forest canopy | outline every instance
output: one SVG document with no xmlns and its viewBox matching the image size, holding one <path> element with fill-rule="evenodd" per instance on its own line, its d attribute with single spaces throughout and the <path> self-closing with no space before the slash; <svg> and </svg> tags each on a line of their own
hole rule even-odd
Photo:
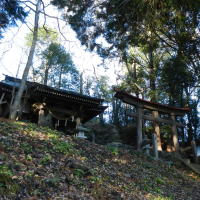
<svg viewBox="0 0 200 200">
<path fill-rule="evenodd" d="M 154 101 L 181 107 L 189 106 L 192 111 L 187 114 L 188 129 L 188 133 L 190 140 L 198 135 L 196 126 L 199 122 L 197 112 L 199 101 L 200 65 L 200 39 L 199 35 L 200 21 L 200 1 L 192 0 L 162 0 L 164 1 L 152 0 L 148 1 L 144 0 L 105 0 L 73 1 L 51 0 L 52 4 L 62 10 L 64 19 L 71 25 L 82 45 L 85 45 L 90 51 L 94 51 L 104 58 L 119 58 L 123 64 L 127 72 L 124 76 L 120 86 L 136 95 Z"/>
<path fill-rule="evenodd" d="M 24 21 L 26 16 L 27 16 L 27 13 L 21 5 L 20 1 L 14 0 L 1 0 L 0 3 L 0 39 L 4 36 L 2 35 L 6 28 L 8 28 L 10 26 L 16 25 L 18 20 L 23 21 Z"/>
</svg>

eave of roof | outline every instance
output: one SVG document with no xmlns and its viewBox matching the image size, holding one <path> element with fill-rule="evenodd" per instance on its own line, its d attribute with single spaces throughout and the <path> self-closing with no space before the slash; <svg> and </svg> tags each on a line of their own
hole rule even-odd
<svg viewBox="0 0 200 200">
<path fill-rule="evenodd" d="M 26 84 L 27 88 L 32 94 L 33 90 L 34 92 L 38 92 L 46 94 L 49 94 L 55 96 L 61 97 L 75 99 L 73 100 L 78 99 L 84 102 L 90 102 L 96 104 L 100 104 L 105 100 L 98 98 L 85 95 L 75 92 L 62 89 L 60 89 L 44 85 L 34 82 L 27 81 Z M 21 82 L 21 79 L 16 78 L 9 76 L 6 75 L 5 79 L 4 84 L 9 86 L 18 88 L 18 87 L 17 83 L 14 87 L 14 85 L 9 83 L 7 85 L 6 81 L 14 82 L 19 83 Z"/>
<path fill-rule="evenodd" d="M 13 87 L 5 83 L 1 82 L 0 83 L 0 90 L 10 92 L 12 92 Z"/>
<path fill-rule="evenodd" d="M 130 94 L 125 91 L 118 88 L 114 88 L 115 93 L 116 91 L 115 97 L 116 97 L 122 100 L 123 102 L 123 98 L 126 97 L 130 98 L 134 102 L 140 103 L 142 105 L 147 105 L 151 106 L 155 108 L 159 108 L 167 110 L 168 109 L 173 111 L 176 112 L 186 113 L 187 112 L 191 110 L 188 108 L 181 108 L 170 106 L 163 104 L 158 103 L 149 101 L 142 99 L 139 98 Z M 133 104 L 134 106 L 134 103 Z"/>
</svg>

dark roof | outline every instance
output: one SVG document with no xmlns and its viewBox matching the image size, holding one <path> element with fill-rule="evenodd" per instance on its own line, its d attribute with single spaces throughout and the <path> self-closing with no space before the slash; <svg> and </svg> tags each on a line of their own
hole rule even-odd
<svg viewBox="0 0 200 200">
<path fill-rule="evenodd" d="M 62 109 L 67 107 L 71 107 L 77 109 L 79 109 L 77 107 L 83 106 L 85 111 L 84 116 L 84 121 L 87 121 L 91 119 L 97 115 L 103 112 L 107 107 L 102 105 L 103 103 L 103 99 L 92 97 L 75 92 L 56 88 L 44 85 L 34 82 L 27 81 L 26 84 L 24 93 L 27 93 L 30 99 L 40 102 L 45 100 L 49 105 L 57 106 L 61 108 Z M 0 91 L 5 92 L 8 94 L 11 94 L 14 88 L 18 89 L 20 85 L 21 79 L 16 78 L 9 76 L 6 75 L 4 80 L 0 83 Z"/>
<path fill-rule="evenodd" d="M 166 111 L 168 110 L 176 112 L 185 113 L 189 111 L 191 109 L 187 108 L 180 108 L 167 105 L 159 103 L 153 102 L 138 98 L 138 97 L 132 95 L 125 91 L 118 88 L 114 88 L 115 93 L 116 91 L 115 97 L 116 97 L 129 104 L 130 104 L 134 105 L 138 103 L 142 105 L 146 105 L 147 109 L 149 105 L 149 109 L 151 106 L 153 111 L 154 108 L 157 108 Z M 128 103 L 125 99 L 125 98 L 129 98 L 132 102 L 131 104 L 130 100 Z"/>
<path fill-rule="evenodd" d="M 27 81 L 26 83 L 26 87 L 25 89 L 31 90 L 31 91 L 43 93 L 47 95 L 49 94 L 50 95 L 57 96 L 61 98 L 70 98 L 78 100 L 78 99 L 84 102 L 92 101 L 94 103 L 98 103 L 96 104 L 103 103 L 104 100 L 99 98 L 87 96 L 88 95 L 83 95 L 79 93 L 62 89 L 52 87 L 41 84 L 34 82 Z M 4 81 L 2 81 L 3 83 L 9 85 L 13 88 L 13 86 L 17 88 L 19 88 L 21 80 L 21 79 L 16 78 L 6 75 Z"/>
</svg>

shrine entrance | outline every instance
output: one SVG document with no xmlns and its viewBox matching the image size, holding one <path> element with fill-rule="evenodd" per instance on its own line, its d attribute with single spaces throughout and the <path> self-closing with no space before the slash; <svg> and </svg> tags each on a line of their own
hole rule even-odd
<svg viewBox="0 0 200 200">
<path fill-rule="evenodd" d="M 165 123 L 171 126 L 172 141 L 173 145 L 173 150 L 178 152 L 179 148 L 179 144 L 178 140 L 177 127 L 183 127 L 185 126 L 181 123 L 177 121 L 177 117 L 180 116 L 184 116 L 189 110 L 189 108 L 181 108 L 173 107 L 165 105 L 144 100 L 137 97 L 131 95 L 124 91 L 117 89 L 115 89 L 115 93 L 116 91 L 115 97 L 123 101 L 123 102 L 135 107 L 136 108 L 136 112 L 127 112 L 126 114 L 130 116 L 135 117 L 137 122 L 136 124 L 137 128 L 137 150 L 140 150 L 142 145 L 143 139 L 142 128 L 143 130 L 143 120 L 148 120 L 153 122 L 154 126 L 154 133 L 156 134 L 158 150 L 162 150 L 160 132 L 160 123 Z M 151 114 L 149 115 L 145 114 L 144 110 L 148 110 Z M 165 118 L 161 118 L 160 116 L 161 114 L 166 116 Z"/>
</svg>

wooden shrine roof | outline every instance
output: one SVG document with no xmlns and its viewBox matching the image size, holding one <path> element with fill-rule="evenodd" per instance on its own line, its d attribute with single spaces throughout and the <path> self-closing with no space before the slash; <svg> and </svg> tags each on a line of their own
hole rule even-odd
<svg viewBox="0 0 200 200">
<path fill-rule="evenodd" d="M 48 86 L 34 82 L 27 81 L 26 84 L 26 88 L 24 89 L 27 89 L 32 93 L 36 92 L 45 94 L 45 95 L 49 96 L 49 95 L 63 99 L 64 98 L 71 99 L 77 101 L 79 100 L 83 102 L 88 102 L 96 104 L 103 103 L 103 99 L 95 98 L 97 97 L 92 97 L 75 92 L 62 89 L 60 89 Z M 18 88 L 20 84 L 21 80 L 21 79 L 16 78 L 9 76 L 6 75 L 5 79 L 4 81 L 0 83 L 2 87 L 3 85 L 8 87 L 6 88 L 11 88 L 15 87 Z M 9 87 L 10 86 L 12 87 Z"/>
<path fill-rule="evenodd" d="M 24 96 L 26 92 L 26 95 L 29 99 L 33 99 L 34 101 L 39 102 L 45 101 L 46 102 L 50 105 L 55 107 L 59 107 L 60 112 L 65 109 L 65 108 L 70 107 L 76 110 L 82 107 L 81 109 L 84 109 L 84 121 L 87 121 L 91 119 L 97 115 L 103 112 L 107 107 L 102 105 L 104 100 L 102 99 L 81 94 L 76 92 L 60 89 L 44 85 L 34 82 L 27 81 L 24 94 Z M 18 89 L 20 85 L 21 79 L 16 78 L 9 76 L 6 75 L 4 80 L 0 83 L 0 90 L 1 92 L 5 92 L 11 94 L 14 88 Z"/>
<path fill-rule="evenodd" d="M 114 88 L 115 93 L 115 97 L 121 99 L 123 102 L 131 105 L 143 107 L 143 108 L 151 110 L 158 110 L 159 112 L 166 113 L 173 113 L 175 115 L 183 115 L 191 109 L 187 108 L 180 108 L 167 105 L 158 103 L 145 100 L 132 95 L 125 91 L 117 88 Z"/>
</svg>

